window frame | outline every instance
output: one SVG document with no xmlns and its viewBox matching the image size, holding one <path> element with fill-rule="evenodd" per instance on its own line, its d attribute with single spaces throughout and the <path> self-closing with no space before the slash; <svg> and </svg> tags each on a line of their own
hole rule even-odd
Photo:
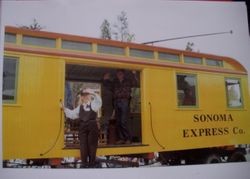
<svg viewBox="0 0 250 179">
<path fill-rule="evenodd" d="M 175 80 L 176 86 L 176 100 L 177 98 L 176 104 L 178 109 L 198 109 L 199 107 L 199 99 L 198 84 L 198 75 L 193 73 L 187 73 L 177 72 L 176 74 L 175 72 L 175 76 L 176 82 Z M 194 90 L 195 88 L 195 105 L 179 105 L 178 103 L 179 99 L 178 90 L 178 80 L 177 76 L 179 75 L 186 76 L 190 76 L 195 77 L 194 79 L 195 81 L 195 85 L 196 83 Z"/>
<path fill-rule="evenodd" d="M 13 100 L 9 100 L 3 99 L 3 88 L 2 91 L 2 100 L 3 104 L 17 104 L 18 87 L 19 75 L 19 58 L 14 56 L 7 56 L 7 55 L 3 57 L 5 61 L 6 58 L 8 58 L 16 60 L 15 77 L 14 95 L 14 99 Z M 3 72 L 4 70 L 4 62 L 3 64 Z"/>
<path fill-rule="evenodd" d="M 158 55 L 158 59 L 164 61 L 178 63 L 180 63 L 181 59 L 179 54 L 170 53 L 164 52 L 160 52 L 159 50 Z M 169 56 L 174 56 L 179 58 L 176 59 L 172 58 Z"/>
<path fill-rule="evenodd" d="M 132 57 L 146 59 L 154 59 L 154 51 L 150 50 L 141 49 L 135 48 L 130 48 L 129 51 L 129 56 Z"/>
<path fill-rule="evenodd" d="M 210 58 L 206 58 L 205 61 L 206 61 L 206 65 L 212 67 L 216 67 L 223 68 L 224 66 L 223 60 L 219 60 Z M 215 63 L 216 64 L 214 64 L 210 62 L 215 62 Z M 217 62 L 218 62 L 218 66 L 216 63 Z"/>
<path fill-rule="evenodd" d="M 203 65 L 203 58 L 201 57 L 192 56 L 184 55 L 183 60 L 185 64 L 190 64 L 199 65 Z"/>
<path fill-rule="evenodd" d="M 224 80 L 225 91 L 226 99 L 226 104 L 227 108 L 232 109 L 243 109 L 244 107 L 244 98 L 242 88 L 242 83 L 240 78 L 234 77 L 225 77 Z M 230 106 L 229 103 L 229 96 L 228 92 L 229 92 L 227 88 L 226 82 L 228 81 L 226 80 L 238 80 L 239 84 L 240 92 L 239 90 L 240 94 L 241 104 L 240 106 Z"/>
<path fill-rule="evenodd" d="M 92 43 L 86 42 L 74 41 L 62 39 L 61 44 L 61 49 L 64 50 L 72 50 L 77 51 L 92 52 L 93 50 Z"/>
<path fill-rule="evenodd" d="M 7 43 L 12 43 L 16 44 L 17 40 L 17 35 L 14 33 L 5 33 L 4 36 L 4 42 Z"/>
<path fill-rule="evenodd" d="M 125 48 L 123 47 L 115 46 L 111 45 L 99 44 L 97 46 L 97 53 L 106 54 L 115 55 L 124 56 L 126 55 Z M 110 48 L 110 51 L 107 49 Z M 119 51 L 116 51 L 117 50 Z"/>
<path fill-rule="evenodd" d="M 22 38 L 22 45 L 34 46 L 44 48 L 56 48 L 56 38 L 40 37 L 33 36 L 27 35 L 23 35 Z M 46 41 L 49 43 L 44 43 Z"/>
</svg>

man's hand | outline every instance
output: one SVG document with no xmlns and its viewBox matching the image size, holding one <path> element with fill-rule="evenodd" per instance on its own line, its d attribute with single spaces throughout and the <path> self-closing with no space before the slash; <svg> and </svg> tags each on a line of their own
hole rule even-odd
<svg viewBox="0 0 250 179">
<path fill-rule="evenodd" d="M 64 105 L 62 101 L 60 101 L 59 105 L 62 111 L 63 110 L 65 109 Z"/>
<path fill-rule="evenodd" d="M 87 93 L 88 93 L 92 95 L 96 95 L 95 94 L 94 90 L 90 89 L 91 88 L 87 88 L 82 92 Z"/>
<path fill-rule="evenodd" d="M 135 76 L 137 72 L 134 70 L 132 70 L 132 72 Z"/>
</svg>

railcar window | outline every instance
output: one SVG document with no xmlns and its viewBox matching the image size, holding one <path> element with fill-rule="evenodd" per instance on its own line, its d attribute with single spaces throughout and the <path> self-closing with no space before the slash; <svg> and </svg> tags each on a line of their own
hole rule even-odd
<svg viewBox="0 0 250 179">
<path fill-rule="evenodd" d="M 118 47 L 106 45 L 98 45 L 97 48 L 97 52 L 101 53 L 105 53 L 119 55 L 125 55 L 125 49 L 121 47 Z"/>
<path fill-rule="evenodd" d="M 209 66 L 214 66 L 223 67 L 223 61 L 216 60 L 212 59 L 206 59 L 206 64 Z"/>
<path fill-rule="evenodd" d="M 28 45 L 32 45 L 46 47 L 55 48 L 56 46 L 56 41 L 55 39 L 43 38 L 39 37 L 23 36 L 22 43 Z"/>
<path fill-rule="evenodd" d="M 3 66 L 3 83 L 2 98 L 4 103 L 15 103 L 16 101 L 17 82 L 17 75 L 18 61 L 16 58 L 10 57 L 4 57 Z"/>
<path fill-rule="evenodd" d="M 178 102 L 178 106 L 197 106 L 197 79 L 196 75 L 184 74 L 177 74 L 177 92 Z"/>
<path fill-rule="evenodd" d="M 77 42 L 70 41 L 64 40 L 62 40 L 62 48 L 65 49 L 75 50 L 88 51 L 92 51 L 92 47 L 91 43 Z"/>
<path fill-rule="evenodd" d="M 153 51 L 144 50 L 134 49 L 130 49 L 130 56 L 138 57 L 151 59 L 154 58 L 154 54 Z"/>
<path fill-rule="evenodd" d="M 202 64 L 202 59 L 198 57 L 196 57 L 184 56 L 184 61 L 185 63 L 198 64 Z"/>
<path fill-rule="evenodd" d="M 12 43 L 16 43 L 16 34 L 14 34 L 6 33 L 5 36 L 5 42 Z"/>
<path fill-rule="evenodd" d="M 241 84 L 239 79 L 226 79 L 225 82 L 227 98 L 227 103 L 228 107 L 234 108 L 235 107 L 241 107 L 243 106 L 243 102 L 241 90 Z"/>
<path fill-rule="evenodd" d="M 160 52 L 158 53 L 159 57 L 157 57 L 161 60 L 165 60 L 175 62 L 179 62 L 180 60 L 179 55 L 167 53 Z"/>
</svg>

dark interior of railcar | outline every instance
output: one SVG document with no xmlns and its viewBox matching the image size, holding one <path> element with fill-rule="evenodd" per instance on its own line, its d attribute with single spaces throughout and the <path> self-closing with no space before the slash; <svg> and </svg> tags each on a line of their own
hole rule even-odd
<svg viewBox="0 0 250 179">
<path fill-rule="evenodd" d="M 114 68 L 99 67 L 89 66 L 74 64 L 66 64 L 65 87 L 65 103 L 64 105 L 68 108 L 73 109 L 79 105 L 79 90 L 86 88 L 90 88 L 94 89 L 96 93 L 100 94 L 104 104 L 98 112 L 98 120 L 100 125 L 99 140 L 99 147 L 113 147 L 120 146 L 116 144 L 117 140 L 117 132 L 115 115 L 111 115 L 108 121 L 108 124 L 103 120 L 105 111 L 106 110 L 111 108 L 114 109 L 112 99 L 109 97 L 105 96 L 103 85 L 103 78 L 106 73 L 109 73 L 112 82 L 116 77 L 116 73 L 118 69 Z M 140 96 L 140 71 L 135 71 L 138 76 L 139 83 L 131 89 L 130 112 L 129 111 L 128 128 L 130 133 L 131 139 L 131 143 L 122 145 L 135 145 L 140 144 L 142 139 L 141 134 L 141 111 L 140 107 L 141 103 Z M 65 119 L 64 140 L 65 148 L 79 148 L 78 132 L 79 120 Z M 126 78 L 132 76 L 132 70 L 124 69 Z"/>
</svg>

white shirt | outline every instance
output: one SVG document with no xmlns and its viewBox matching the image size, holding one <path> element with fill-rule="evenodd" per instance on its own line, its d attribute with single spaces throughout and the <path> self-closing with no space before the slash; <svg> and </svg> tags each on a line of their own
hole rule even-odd
<svg viewBox="0 0 250 179">
<path fill-rule="evenodd" d="M 84 108 L 84 110 L 88 111 L 89 109 L 90 111 L 90 108 L 87 108 L 87 105 L 91 105 L 91 108 L 92 110 L 96 112 L 100 109 L 102 105 L 102 101 L 100 96 L 97 94 L 93 94 L 94 99 L 91 102 L 85 103 L 82 104 Z M 82 105 L 80 105 L 75 108 L 76 109 L 71 110 L 67 108 L 64 108 L 64 110 L 66 117 L 75 120 L 73 119 L 77 119 L 79 118 L 80 106 Z"/>
</svg>

